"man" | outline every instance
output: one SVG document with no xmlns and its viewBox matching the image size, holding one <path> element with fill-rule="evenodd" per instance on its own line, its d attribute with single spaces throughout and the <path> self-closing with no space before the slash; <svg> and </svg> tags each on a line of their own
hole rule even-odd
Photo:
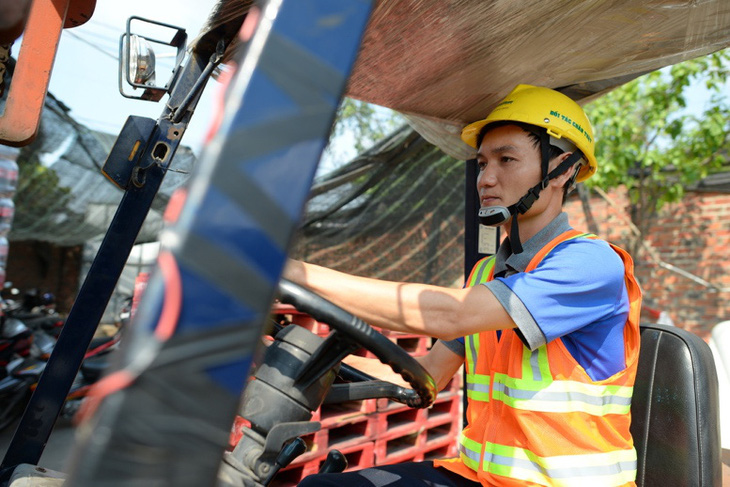
<svg viewBox="0 0 730 487">
<path fill-rule="evenodd" d="M 441 339 L 421 362 L 442 388 L 466 359 L 467 426 L 463 430 L 456 459 L 378 467 L 353 473 L 310 476 L 301 485 L 393 486 L 400 485 L 633 485 L 636 473 L 636 455 L 629 430 L 631 394 L 638 362 L 640 293 L 632 273 L 632 260 L 623 250 L 571 229 L 561 208 L 566 192 L 577 181 L 588 179 L 596 170 L 592 129 L 582 109 L 568 97 L 547 88 L 519 85 L 483 120 L 471 124 L 462 131 L 462 139 L 477 150 L 481 223 L 501 226 L 507 235 L 496 256 L 478 262 L 462 290 L 417 284 L 388 282 L 348 275 L 302 262 L 291 262 L 284 273 L 287 278 L 304 285 L 375 326 L 401 332 L 418 333 Z"/>
</svg>

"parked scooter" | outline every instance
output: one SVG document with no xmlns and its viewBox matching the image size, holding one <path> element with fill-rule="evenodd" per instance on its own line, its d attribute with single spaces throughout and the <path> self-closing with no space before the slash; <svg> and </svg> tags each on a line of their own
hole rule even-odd
<svg viewBox="0 0 730 487">
<path fill-rule="evenodd" d="M 21 415 L 48 362 L 35 354 L 25 358 L 19 357 L 13 360 L 4 368 L 0 368 L 0 374 L 5 374 L 0 383 L 0 430 L 5 428 Z M 118 348 L 119 335 L 95 339 L 88 351 L 66 400 L 61 416 L 71 419 L 77 411 L 92 385 L 97 382 L 103 373 L 108 367 L 113 356 L 112 352 Z M 45 350 L 42 356 L 51 355 L 38 339 L 32 346 Z M 38 331 L 34 336 L 42 337 L 44 332 Z M 53 344 L 56 341 L 49 338 Z"/>
<path fill-rule="evenodd" d="M 34 334 L 22 321 L 5 313 L 6 307 L 5 302 L 0 301 L 0 431 L 12 423 L 22 412 L 30 396 L 30 386 L 34 379 L 28 379 L 23 372 L 27 367 L 33 367 L 38 360 L 32 357 Z"/>
<path fill-rule="evenodd" d="M 50 321 L 27 319 L 34 325 L 33 330 L 16 316 L 38 316 L 38 309 L 26 309 L 23 315 L 23 307 L 5 302 L 2 307 L 8 314 L 3 316 L 3 327 L 0 344 L 0 430 L 13 423 L 22 413 L 44 370 L 55 345 L 57 336 L 56 328 L 60 334 L 60 326 L 56 326 Z M 121 329 L 128 320 L 129 303 L 125 303 L 118 315 L 118 331 L 112 335 L 94 338 L 91 343 L 75 380 L 68 394 L 61 415 L 70 419 L 77 411 L 92 385 L 97 382 L 107 368 L 113 356 L 112 352 L 117 349 L 121 338 Z M 49 326 L 43 325 L 50 322 Z"/>
<path fill-rule="evenodd" d="M 94 349 L 89 350 L 72 385 L 60 414 L 63 418 L 72 419 L 81 406 L 90 389 L 101 377 L 108 368 L 114 355 L 112 352 L 118 348 L 119 340 L 109 336 L 108 341 Z M 47 362 L 41 361 L 34 367 L 23 370 L 24 377 L 29 377 L 33 379 L 29 390 L 34 391 Z"/>
<path fill-rule="evenodd" d="M 24 358 L 18 357 L 10 362 L 5 368 L 0 369 L 5 375 L 0 382 L 0 430 L 2 430 L 14 422 L 23 412 L 32 393 L 32 386 L 37 382 L 39 375 L 38 371 L 45 367 L 45 362 L 34 358 Z"/>
<path fill-rule="evenodd" d="M 9 363 L 18 357 L 24 358 L 29 356 L 31 352 L 31 345 L 34 338 L 33 333 L 21 320 L 5 315 L 0 311 L 0 367 L 7 367 Z"/>
<path fill-rule="evenodd" d="M 51 293 L 41 293 L 36 287 L 29 290 L 19 299 L 20 291 L 16 288 L 12 287 L 12 283 L 7 283 L 3 292 L 3 311 L 6 315 L 11 316 L 20 320 L 29 328 L 34 331 L 41 329 L 48 334 L 57 338 L 66 320 L 55 310 L 55 296 Z"/>
</svg>

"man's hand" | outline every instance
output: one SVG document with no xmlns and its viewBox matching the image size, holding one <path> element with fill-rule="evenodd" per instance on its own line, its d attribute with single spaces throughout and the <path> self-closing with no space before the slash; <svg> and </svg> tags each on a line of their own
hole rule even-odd
<svg viewBox="0 0 730 487">
<path fill-rule="evenodd" d="M 450 381 L 463 364 L 464 358 L 456 354 L 440 341 L 437 341 L 427 354 L 413 358 L 435 379 L 437 390 L 441 391 Z M 378 359 L 374 359 L 351 355 L 343 359 L 343 362 L 375 377 L 410 389 L 411 387 L 401 376 L 393 371 L 389 366 L 382 363 Z"/>
</svg>

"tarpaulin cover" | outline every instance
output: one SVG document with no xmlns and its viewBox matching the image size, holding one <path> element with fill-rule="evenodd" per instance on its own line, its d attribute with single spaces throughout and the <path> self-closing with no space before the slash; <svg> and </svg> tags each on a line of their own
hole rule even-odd
<svg viewBox="0 0 730 487">
<path fill-rule="evenodd" d="M 465 124 L 484 117 L 517 83 L 540 85 L 558 89 L 580 102 L 586 101 L 636 77 L 659 68 L 714 52 L 730 46 L 730 0 L 658 0 L 638 2 L 634 0 L 506 0 L 486 1 L 464 0 L 382 0 L 376 3 L 348 89 L 348 96 L 394 109 L 406 115 L 416 130 L 447 153 L 461 159 L 470 158 L 474 152 L 459 140 L 458 134 Z M 222 0 L 204 29 L 210 29 L 241 14 L 250 7 L 251 0 Z"/>
</svg>

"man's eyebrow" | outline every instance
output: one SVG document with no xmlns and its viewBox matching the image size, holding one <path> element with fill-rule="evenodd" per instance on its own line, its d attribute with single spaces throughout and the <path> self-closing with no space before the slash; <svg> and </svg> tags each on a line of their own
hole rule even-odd
<svg viewBox="0 0 730 487">
<path fill-rule="evenodd" d="M 499 146 L 489 149 L 489 153 L 496 154 L 509 151 L 513 151 L 517 149 L 517 147 L 513 145 L 509 144 Z M 481 154 L 482 150 L 480 149 L 477 153 L 477 155 Z"/>
</svg>

